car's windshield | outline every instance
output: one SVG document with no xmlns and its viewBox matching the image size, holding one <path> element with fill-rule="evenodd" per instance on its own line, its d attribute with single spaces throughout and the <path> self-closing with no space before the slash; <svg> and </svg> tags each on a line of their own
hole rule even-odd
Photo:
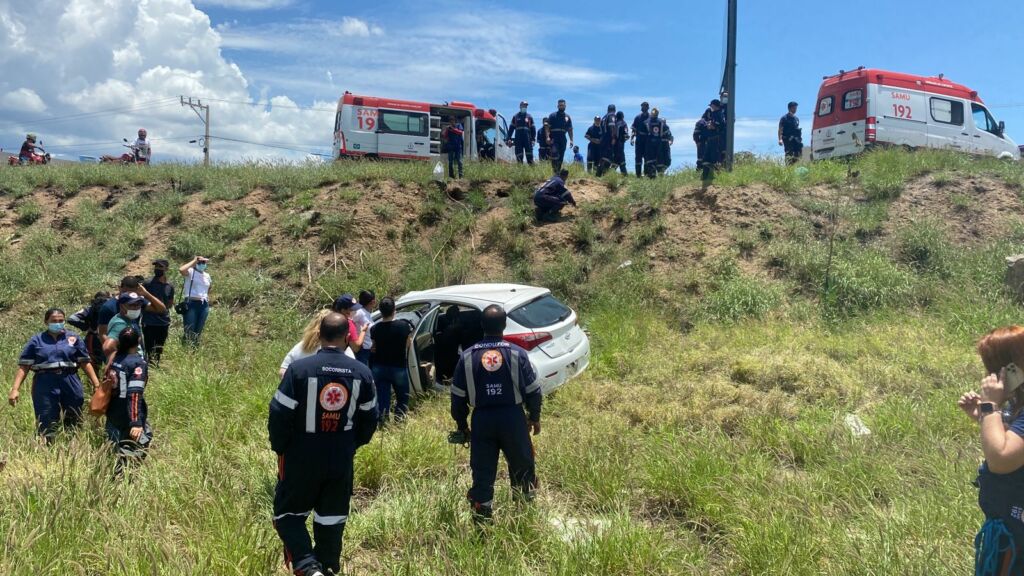
<svg viewBox="0 0 1024 576">
<path fill-rule="evenodd" d="M 553 296 L 548 294 L 534 300 L 510 312 L 508 317 L 523 327 L 532 329 L 546 327 L 563 321 L 572 315 L 572 311 Z"/>
</svg>

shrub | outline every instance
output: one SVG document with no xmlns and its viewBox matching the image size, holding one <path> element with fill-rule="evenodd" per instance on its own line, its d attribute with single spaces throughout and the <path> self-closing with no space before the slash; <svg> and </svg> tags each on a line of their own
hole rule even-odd
<svg viewBox="0 0 1024 576">
<path fill-rule="evenodd" d="M 777 284 L 745 276 L 735 276 L 728 279 L 702 298 L 701 315 L 709 321 L 732 322 L 745 318 L 761 318 L 779 306 L 783 301 L 783 291 Z"/>
<path fill-rule="evenodd" d="M 899 231 L 897 242 L 897 254 L 900 261 L 919 271 L 936 273 L 945 276 L 949 275 L 952 249 L 947 240 L 941 224 L 931 220 L 924 220 L 911 224 Z"/>
<path fill-rule="evenodd" d="M 30 225 L 38 220 L 42 215 L 41 207 L 35 202 L 31 200 L 26 200 L 26 201 L 19 203 L 16 208 L 17 218 L 16 220 L 18 224 L 25 226 Z"/>
<path fill-rule="evenodd" d="M 343 245 L 345 241 L 349 238 L 354 227 L 355 217 L 350 213 L 333 213 L 324 216 L 322 223 L 319 237 L 320 241 L 320 248 L 325 249 L 335 245 Z"/>
</svg>

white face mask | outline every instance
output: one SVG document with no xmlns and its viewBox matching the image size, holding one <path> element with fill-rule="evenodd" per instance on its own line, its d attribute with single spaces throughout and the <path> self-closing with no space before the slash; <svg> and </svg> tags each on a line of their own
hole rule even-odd
<svg viewBox="0 0 1024 576">
<path fill-rule="evenodd" d="M 142 311 L 140 308 L 136 310 L 126 310 L 126 317 L 132 320 L 138 319 L 141 315 Z"/>
</svg>

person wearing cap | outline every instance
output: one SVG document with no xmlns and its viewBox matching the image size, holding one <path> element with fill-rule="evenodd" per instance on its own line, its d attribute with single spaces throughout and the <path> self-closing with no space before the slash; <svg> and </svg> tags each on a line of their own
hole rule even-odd
<svg viewBox="0 0 1024 576">
<path fill-rule="evenodd" d="M 981 450 L 985 458 L 977 471 L 978 503 L 986 519 L 975 539 L 975 558 L 976 574 L 991 575 L 1024 575 L 1024 368 L 1024 327 L 1015 325 L 994 329 L 980 339 L 976 347 L 986 373 L 977 391 L 970 391 L 959 397 L 958 406 L 968 417 L 979 425 Z"/>
<path fill-rule="evenodd" d="M 786 163 L 790 165 L 796 163 L 801 157 L 803 145 L 802 138 L 802 132 L 799 122 L 799 118 L 796 116 L 798 104 L 795 100 L 788 103 L 788 113 L 782 116 L 779 122 L 778 137 L 779 145 L 784 147 Z"/>
<path fill-rule="evenodd" d="M 362 332 L 363 338 L 361 345 L 361 349 L 355 351 L 356 358 L 366 366 L 370 366 L 373 342 L 370 330 L 372 323 L 372 313 L 377 303 L 376 296 L 372 290 L 362 290 L 359 295 L 358 300 L 358 304 L 353 309 L 352 319 L 355 325 L 357 334 Z"/>
<path fill-rule="evenodd" d="M 330 313 L 323 318 L 319 332 L 322 348 L 315 355 L 298 360 L 288 368 L 269 404 L 268 429 L 271 448 L 277 456 L 277 479 L 273 500 L 273 524 L 284 546 L 286 561 L 297 576 L 340 574 L 344 531 L 349 517 L 354 475 L 354 457 L 358 449 L 369 442 L 377 428 L 378 410 L 375 383 L 369 368 L 341 353 L 348 346 L 349 322 L 342 314 Z M 312 539 L 306 526 L 308 517 L 312 514 Z"/>
<path fill-rule="evenodd" d="M 533 165 L 533 149 L 536 132 L 534 121 L 532 117 L 527 111 L 528 104 L 525 100 L 520 103 L 519 112 L 513 116 L 511 121 L 508 145 L 515 147 L 515 152 L 518 163 L 523 163 L 524 154 L 529 165 Z"/>
<path fill-rule="evenodd" d="M 597 176 L 601 176 L 615 163 L 615 151 L 618 141 L 618 134 L 616 112 L 616 106 L 610 103 L 607 108 L 607 113 L 601 120 L 600 158 L 597 169 Z"/>
<path fill-rule="evenodd" d="M 585 138 L 588 142 L 587 153 L 587 172 L 594 172 L 600 163 L 602 132 L 602 120 L 600 116 L 594 116 L 593 123 L 587 130 L 585 134 Z"/>
<path fill-rule="evenodd" d="M 571 118 L 566 112 L 566 102 L 563 98 L 557 101 L 557 110 L 548 116 L 548 132 L 550 139 L 550 155 L 553 173 L 560 173 L 566 151 L 574 147 L 573 127 Z"/>
<path fill-rule="evenodd" d="M 121 294 L 134 292 L 146 299 L 150 304 L 145 308 L 149 312 L 160 312 L 158 299 L 148 292 L 143 284 L 143 278 L 139 276 L 125 276 L 120 282 L 117 294 L 107 300 L 99 309 L 97 319 L 97 331 L 101 344 L 105 341 L 108 329 L 108 324 L 112 318 L 118 314 L 120 308 L 116 298 Z"/>
<path fill-rule="evenodd" d="M 636 176 L 639 177 L 644 174 L 643 167 L 648 137 L 648 129 L 647 125 L 650 115 L 648 102 L 641 102 L 641 113 L 634 117 L 630 141 L 631 145 L 635 145 L 635 168 Z"/>
<path fill-rule="evenodd" d="M 174 286 L 167 281 L 167 271 L 170 263 L 165 259 L 157 259 L 152 262 L 153 268 L 153 277 L 143 285 L 147 292 L 156 297 L 163 305 L 165 309 L 163 312 L 155 312 L 144 310 L 142 316 L 142 340 L 144 344 L 144 353 L 146 357 L 153 366 L 159 366 L 161 355 L 168 336 L 171 320 L 169 312 L 174 307 Z"/>
<path fill-rule="evenodd" d="M 538 223 L 543 222 L 557 222 L 560 217 L 561 211 L 567 204 L 576 207 L 576 201 L 566 187 L 565 182 L 569 174 L 568 170 L 563 169 L 560 173 L 549 179 L 534 192 L 533 199 L 535 206 L 535 215 Z"/>
<path fill-rule="evenodd" d="M 341 314 L 349 320 L 349 332 L 348 341 L 349 347 L 354 354 L 358 354 L 361 350 L 364 339 L 369 328 L 369 324 L 364 325 L 362 329 L 357 328 L 354 318 L 358 303 L 352 295 L 347 293 L 338 297 L 334 302 L 332 306 L 332 310 Z"/>
<path fill-rule="evenodd" d="M 38 433 L 49 443 L 53 441 L 59 424 L 66 429 L 73 429 L 81 423 L 84 394 L 78 371 L 83 369 L 95 389 L 101 386 L 91 362 L 83 339 L 77 334 L 65 328 L 65 312 L 58 308 L 51 308 L 44 313 L 45 330 L 32 336 L 23 348 L 18 361 L 18 368 L 8 400 L 11 407 L 16 406 L 20 396 L 20 387 L 30 371 L 34 373 L 31 392 Z"/>
<path fill-rule="evenodd" d="M 127 292 L 119 295 L 117 301 L 120 313 L 110 320 L 103 346 L 103 350 L 109 361 L 117 350 L 119 334 L 125 329 L 131 327 L 142 336 L 142 331 L 140 322 L 143 309 L 150 306 L 158 313 L 166 310 L 160 300 L 149 302 L 146 298 L 135 292 Z M 144 350 L 141 355 L 145 356 Z M 143 350 L 145 346 L 143 342 Z"/>
<path fill-rule="evenodd" d="M 647 124 L 647 142 L 645 146 L 645 162 L 644 167 L 646 175 L 650 178 L 654 178 L 659 174 L 664 173 L 668 166 L 664 164 L 666 160 L 666 150 L 674 141 L 668 123 L 660 117 L 659 108 L 652 108 Z"/>
<path fill-rule="evenodd" d="M 212 282 L 212 278 L 208 271 L 209 259 L 201 256 L 195 256 L 192 260 L 179 267 L 179 274 L 185 278 L 182 291 L 182 296 L 187 299 L 187 309 L 183 315 L 183 327 L 182 342 L 184 346 L 197 347 L 209 314 L 209 294 Z"/>
<path fill-rule="evenodd" d="M 532 500 L 537 486 L 534 452 L 530 434 L 539 435 L 542 404 L 541 384 L 526 351 L 520 347 L 502 340 L 507 323 L 505 311 L 498 305 L 491 305 L 484 309 L 481 320 L 484 338 L 464 351 L 455 370 L 451 388 L 451 415 L 459 431 L 470 437 L 470 466 L 472 473 L 472 485 L 467 494 L 475 522 L 491 519 L 499 452 L 503 453 L 508 464 L 510 483 L 524 500 Z M 472 407 L 472 427 L 468 424 Z"/>
</svg>

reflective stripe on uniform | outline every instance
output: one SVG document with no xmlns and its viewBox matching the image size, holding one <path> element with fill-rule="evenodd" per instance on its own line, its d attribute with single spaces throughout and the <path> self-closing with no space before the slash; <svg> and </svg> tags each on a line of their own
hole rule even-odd
<svg viewBox="0 0 1024 576">
<path fill-rule="evenodd" d="M 357 401 L 360 391 L 362 382 L 359 378 L 352 381 L 352 388 L 347 417 L 347 421 L 344 427 L 345 432 L 353 428 L 353 420 L 357 405 Z"/>
<path fill-rule="evenodd" d="M 128 381 L 128 390 L 137 389 L 144 389 L 145 385 L 145 381 L 138 380 Z"/>
<path fill-rule="evenodd" d="M 476 394 L 475 383 L 473 375 L 473 348 L 464 353 L 463 357 L 464 369 L 466 381 L 466 389 L 469 405 L 475 407 Z"/>
<path fill-rule="evenodd" d="M 305 518 L 309 516 L 310 512 L 293 512 L 283 513 L 279 515 L 274 516 L 273 519 L 275 521 L 288 516 L 294 516 L 301 517 Z"/>
<path fill-rule="evenodd" d="M 42 364 L 32 364 L 30 362 L 32 370 L 46 370 L 60 368 L 76 368 L 79 366 L 75 363 L 69 362 L 62 362 L 54 362 Z"/>
<path fill-rule="evenodd" d="M 535 380 L 533 383 L 526 387 L 525 392 L 527 394 L 531 394 L 540 389 L 541 387 L 541 383 Z"/>
<path fill-rule="evenodd" d="M 458 387 L 453 384 L 451 387 L 451 394 L 460 397 L 466 397 L 467 395 L 466 391 Z"/>
<path fill-rule="evenodd" d="M 359 410 L 363 411 L 367 411 L 372 409 L 377 406 L 377 400 L 375 396 L 373 399 L 369 401 L 359 405 Z"/>
<path fill-rule="evenodd" d="M 19 359 L 18 364 L 22 366 L 26 366 L 31 367 L 34 365 L 34 360 L 30 358 L 28 359 Z"/>
<path fill-rule="evenodd" d="M 343 524 L 347 521 L 348 515 L 322 516 L 314 512 L 314 523 L 324 526 Z"/>
<path fill-rule="evenodd" d="M 318 388 L 318 378 L 310 376 L 307 380 L 307 404 L 306 411 L 305 432 L 312 433 L 316 432 L 316 411 Z"/>
<path fill-rule="evenodd" d="M 294 410 L 298 406 L 298 401 L 295 400 L 282 393 L 279 389 L 275 393 L 273 398 L 280 404 L 286 408 Z"/>
<path fill-rule="evenodd" d="M 510 361 L 511 379 L 514 395 L 516 405 L 522 404 L 522 394 L 519 385 L 519 358 L 517 350 L 513 349 L 510 349 Z"/>
</svg>

